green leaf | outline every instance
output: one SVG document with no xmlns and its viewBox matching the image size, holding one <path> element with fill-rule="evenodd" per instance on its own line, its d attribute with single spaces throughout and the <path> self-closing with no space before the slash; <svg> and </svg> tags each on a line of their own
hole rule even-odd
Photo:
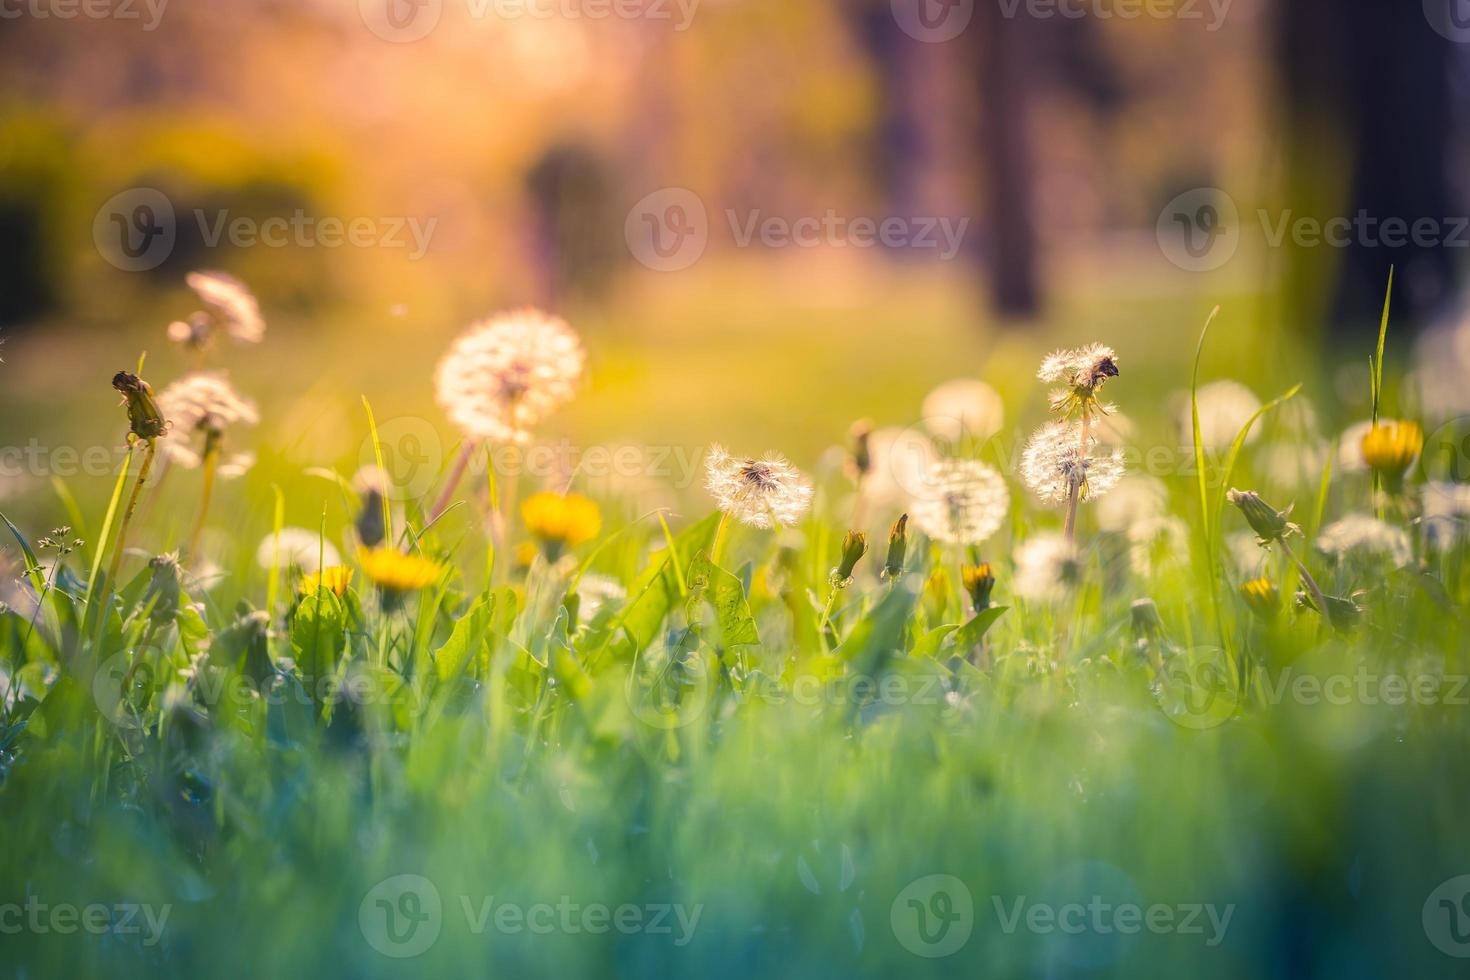
<svg viewBox="0 0 1470 980">
<path fill-rule="evenodd" d="M 673 556 L 667 548 L 655 554 L 652 562 L 629 591 L 634 598 L 625 606 L 610 635 L 609 645 L 617 645 L 620 660 L 653 642 L 669 613 L 682 598 L 680 573 L 675 569 L 682 568 L 697 552 L 707 551 L 712 545 L 719 518 L 717 512 L 681 532 L 674 540 Z"/>
<path fill-rule="evenodd" d="M 721 642 L 724 647 L 760 644 L 760 639 L 756 625 L 750 611 L 744 585 L 740 578 L 711 562 L 706 552 L 700 550 L 690 567 L 691 604 L 701 599 L 708 602 L 715 612 L 720 632 Z"/>
<path fill-rule="evenodd" d="M 464 615 L 455 623 L 450 636 L 434 653 L 436 674 L 441 682 L 453 681 L 465 673 L 471 664 L 481 660 L 488 662 L 493 631 L 492 625 L 496 606 L 496 596 L 492 592 L 481 595 Z"/>
<path fill-rule="evenodd" d="M 306 677 L 314 678 L 323 675 L 332 669 L 345 641 L 345 612 L 340 600 L 328 589 L 320 589 L 301 600 L 291 627 L 291 643 L 298 667 Z"/>
<path fill-rule="evenodd" d="M 1005 606 L 991 606 L 977 614 L 959 629 L 955 635 L 956 646 L 960 649 L 967 651 L 979 644 L 987 632 L 1009 608 Z"/>
<path fill-rule="evenodd" d="M 951 634 L 960 629 L 960 624 L 946 624 L 931 629 L 919 638 L 911 652 L 911 657 L 932 658 L 936 656 L 946 640 Z"/>
</svg>

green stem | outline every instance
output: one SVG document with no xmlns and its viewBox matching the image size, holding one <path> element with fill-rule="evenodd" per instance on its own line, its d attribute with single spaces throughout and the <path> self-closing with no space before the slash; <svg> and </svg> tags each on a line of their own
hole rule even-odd
<svg viewBox="0 0 1470 980">
<path fill-rule="evenodd" d="M 132 489 L 120 524 L 112 558 L 109 564 L 107 579 L 110 589 L 114 586 L 121 559 L 125 549 L 127 534 L 131 520 L 136 509 L 142 488 L 151 470 L 156 452 L 156 439 L 147 439 L 144 458 L 136 480 Z"/>
</svg>

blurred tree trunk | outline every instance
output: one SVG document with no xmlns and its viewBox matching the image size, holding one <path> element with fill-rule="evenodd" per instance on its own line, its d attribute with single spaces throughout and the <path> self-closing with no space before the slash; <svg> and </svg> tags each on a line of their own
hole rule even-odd
<svg viewBox="0 0 1470 980">
<path fill-rule="evenodd" d="M 920 115 L 924 105 L 921 59 L 927 54 L 926 47 L 903 32 L 887 0 L 860 4 L 852 7 L 857 36 L 861 39 L 878 76 L 880 105 L 878 122 L 874 137 L 874 179 L 889 214 L 914 216 L 922 206 L 925 169 L 932 164 L 933 152 Z"/>
<path fill-rule="evenodd" d="M 1284 95 L 1286 166 L 1283 207 L 1297 217 L 1356 219 L 1361 213 L 1377 222 L 1400 218 L 1411 228 L 1417 219 L 1433 220 L 1437 241 L 1384 245 L 1380 226 L 1355 227 L 1347 249 L 1287 247 L 1285 288 L 1288 317 L 1304 326 L 1326 321 L 1336 334 L 1376 327 L 1390 266 L 1397 267 L 1393 300 L 1396 316 L 1421 322 L 1449 297 L 1453 282 L 1452 253 L 1443 238 L 1455 230 L 1447 220 L 1464 209 L 1455 207 L 1448 180 L 1451 131 L 1450 42 L 1431 27 L 1420 0 L 1387 3 L 1382 0 L 1280 0 L 1277 5 L 1279 66 Z"/>
<path fill-rule="evenodd" d="M 986 265 L 991 285 L 992 300 L 997 312 L 1006 317 L 1030 317 L 1039 312 L 1040 298 L 1034 194 L 1035 165 L 1027 131 L 1036 76 L 1032 69 L 1035 55 L 1033 17 L 1004 17 L 1000 3 L 977 3 L 974 22 L 965 34 L 976 53 L 972 64 L 980 105 L 979 152 L 983 182 L 980 191 L 988 226 Z"/>
</svg>

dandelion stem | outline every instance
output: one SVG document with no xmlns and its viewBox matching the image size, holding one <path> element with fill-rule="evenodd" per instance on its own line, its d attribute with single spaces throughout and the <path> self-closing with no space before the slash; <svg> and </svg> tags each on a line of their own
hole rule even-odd
<svg viewBox="0 0 1470 980">
<path fill-rule="evenodd" d="M 473 454 L 477 447 L 477 440 L 466 439 L 462 446 L 443 488 L 428 517 L 428 523 L 436 520 L 448 506 Z"/>
<path fill-rule="evenodd" d="M 109 564 L 107 579 L 110 589 L 115 582 L 125 548 L 128 529 L 137 506 L 141 490 L 151 470 L 156 451 L 156 438 L 148 438 L 146 442 L 144 456 L 137 478 L 132 489 L 120 524 L 112 558 Z"/>
<path fill-rule="evenodd" d="M 1284 535 L 1278 539 L 1285 554 L 1293 561 L 1312 596 L 1323 619 L 1329 627 L 1333 627 L 1332 616 L 1325 597 L 1320 588 L 1303 563 L 1297 556 L 1287 543 Z"/>
<path fill-rule="evenodd" d="M 187 554 L 191 560 L 198 558 L 199 546 L 213 492 L 219 455 L 219 438 L 217 433 L 211 432 L 207 435 L 203 463 L 203 482 L 199 510 L 191 535 Z"/>
<path fill-rule="evenodd" d="M 1071 478 L 1070 484 L 1067 510 L 1064 529 L 1068 543 L 1075 543 L 1076 517 L 1082 488 L 1085 483 L 1085 469 Z M 1085 467 L 1089 449 L 1090 427 L 1090 413 L 1084 408 L 1081 414 L 1080 425 L 1079 469 Z"/>
</svg>

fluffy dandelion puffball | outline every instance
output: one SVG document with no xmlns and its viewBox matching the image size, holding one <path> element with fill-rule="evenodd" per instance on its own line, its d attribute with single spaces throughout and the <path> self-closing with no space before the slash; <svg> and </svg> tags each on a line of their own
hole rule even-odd
<svg viewBox="0 0 1470 980">
<path fill-rule="evenodd" d="M 810 506 L 814 489 L 803 475 L 778 454 L 768 454 L 760 460 L 733 456 L 717 445 L 712 445 L 706 458 L 706 488 L 715 499 L 719 509 L 747 525 L 759 528 L 770 528 L 774 525 L 788 527 L 797 523 Z"/>
<path fill-rule="evenodd" d="M 265 324 L 260 312 L 258 302 L 247 286 L 239 279 L 226 273 L 215 271 L 198 271 L 188 274 L 185 281 L 206 305 L 232 338 L 246 343 L 259 343 L 263 338 Z M 177 324 L 170 327 L 170 337 L 189 341 L 191 336 L 175 337 Z M 188 326 L 192 335 L 198 328 L 197 319 L 192 318 Z"/>
<path fill-rule="evenodd" d="M 1201 445 L 1207 449 L 1222 450 L 1229 447 L 1243 428 L 1262 407 L 1260 400 L 1249 388 L 1233 380 L 1226 379 L 1205 384 L 1197 390 Z M 1193 446 L 1193 408 L 1187 393 L 1180 393 L 1173 398 L 1178 407 L 1178 426 L 1184 446 Z M 1246 439 L 1247 444 L 1254 442 L 1258 434 L 1258 427 L 1253 427 Z"/>
<path fill-rule="evenodd" d="M 1080 348 L 1059 350 L 1048 355 L 1044 358 L 1037 374 L 1039 380 L 1049 383 L 1057 383 L 1072 387 L 1098 387 L 1109 377 L 1117 376 L 1117 355 L 1113 349 L 1103 344 L 1092 344 Z"/>
<path fill-rule="evenodd" d="M 1082 566 L 1076 546 L 1062 534 L 1047 532 L 1034 535 L 1021 544 L 1015 554 L 1015 575 L 1012 592 L 1019 597 L 1035 601 L 1052 601 L 1062 598 L 1070 587 L 1080 580 Z"/>
<path fill-rule="evenodd" d="M 868 438 L 870 467 L 863 481 L 862 490 L 869 503 L 880 509 L 905 507 L 913 495 L 924 487 L 926 475 L 939 459 L 939 453 L 927 435 L 915 428 L 884 427 L 873 431 Z"/>
<path fill-rule="evenodd" d="M 973 545 L 988 539 L 1002 524 L 1009 508 L 1009 492 L 1003 478 L 995 469 L 979 461 L 950 459 L 937 462 L 925 476 L 926 491 L 914 497 L 910 509 L 911 518 L 918 529 L 931 538 L 948 544 Z"/>
<path fill-rule="evenodd" d="M 171 437 L 161 441 L 162 448 L 174 463 L 187 467 L 199 466 L 202 456 L 188 441 L 194 433 L 204 434 L 206 443 L 219 438 L 229 427 L 239 424 L 256 424 L 260 419 L 255 403 L 236 392 L 223 371 L 207 371 L 189 374 L 165 387 L 158 397 L 159 410 L 171 426 Z M 220 474 L 226 477 L 238 476 L 254 463 L 254 454 L 238 454 L 221 461 Z"/>
<path fill-rule="evenodd" d="M 1406 532 L 1369 514 L 1349 514 L 1321 530 L 1314 545 L 1323 554 L 1338 560 L 1353 556 L 1389 558 L 1398 568 L 1408 564 L 1412 558 L 1412 547 Z"/>
<path fill-rule="evenodd" d="M 1426 540 L 1430 547 L 1437 549 L 1444 548 L 1464 537 L 1470 528 L 1470 484 L 1433 481 L 1421 487 L 1422 522 Z"/>
<path fill-rule="evenodd" d="M 921 410 L 926 427 L 936 436 L 954 443 L 964 438 L 983 440 L 995 435 L 1004 426 L 1004 403 L 994 388 L 982 381 L 967 379 L 958 379 L 941 384 L 930 392 L 923 401 Z"/>
<path fill-rule="evenodd" d="M 1081 424 L 1058 420 L 1045 425 L 1035 433 L 1022 454 L 1022 475 L 1025 482 L 1042 502 L 1066 504 L 1075 485 L 1079 490 L 1079 499 L 1090 500 L 1104 495 L 1119 482 L 1124 472 L 1123 452 L 1117 449 L 1101 455 L 1095 454 L 1097 439 L 1090 431 L 1084 443 Z"/>
<path fill-rule="evenodd" d="M 585 353 L 579 338 L 563 320 L 529 307 L 475 323 L 455 341 L 439 363 L 435 377 L 436 400 L 456 427 L 468 438 L 503 443 L 529 444 L 531 428 L 572 398 L 585 366 Z"/>
<path fill-rule="evenodd" d="M 279 535 L 268 534 L 259 543 L 256 553 L 257 562 L 263 569 L 295 567 L 307 572 L 314 572 L 323 567 L 328 568 L 342 564 L 340 554 L 330 541 L 323 540 L 318 532 L 298 527 L 286 526 L 281 528 Z"/>
</svg>

